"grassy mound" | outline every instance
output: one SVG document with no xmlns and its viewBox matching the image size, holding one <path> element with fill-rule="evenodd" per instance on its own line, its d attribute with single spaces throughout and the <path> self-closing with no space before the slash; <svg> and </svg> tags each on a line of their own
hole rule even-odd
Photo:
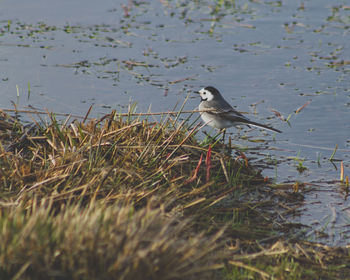
<svg viewBox="0 0 350 280">
<path fill-rule="evenodd" d="M 0 272 L 5 278 L 54 279 L 182 279 L 208 275 L 208 271 L 221 266 L 220 257 L 214 252 L 220 243 L 215 242 L 223 232 L 218 229 L 211 229 L 213 234 L 207 235 L 194 217 L 202 217 L 212 207 L 230 193 L 235 186 L 255 177 L 249 168 L 238 177 L 237 172 L 242 168 L 242 162 L 228 157 L 204 147 L 200 147 L 194 138 L 195 129 L 188 131 L 185 126 L 178 126 L 169 118 L 157 123 L 137 119 L 123 118 L 114 113 L 101 121 L 77 122 L 59 124 L 51 114 L 51 123 L 44 125 L 24 126 L 4 114 L 2 119 L 1 174 L 2 189 L 1 196 L 1 238 L 4 242 L 0 252 L 1 261 Z M 206 156 L 206 163 L 201 159 Z"/>
<path fill-rule="evenodd" d="M 227 147 L 217 143 L 210 145 L 205 141 L 199 143 L 195 137 L 199 127 L 187 127 L 186 122 L 181 123 L 167 115 L 157 122 L 112 113 L 99 120 L 58 122 L 51 113 L 49 123 L 41 122 L 26 126 L 4 113 L 0 116 L 0 166 L 1 193 L 0 200 L 0 279 L 230 279 L 268 278 L 287 279 L 299 279 L 306 276 L 325 275 L 339 276 L 338 269 L 343 263 L 332 250 L 321 246 L 318 251 L 311 244 L 287 243 L 281 241 L 281 231 L 291 232 L 291 226 L 284 220 L 287 215 L 295 212 L 295 205 L 302 200 L 302 195 L 293 193 L 290 189 L 276 189 L 267 187 L 265 179 L 249 165 L 248 160 L 243 153 L 233 158 Z M 333 271 L 324 269 L 326 262 L 335 264 Z"/>
</svg>

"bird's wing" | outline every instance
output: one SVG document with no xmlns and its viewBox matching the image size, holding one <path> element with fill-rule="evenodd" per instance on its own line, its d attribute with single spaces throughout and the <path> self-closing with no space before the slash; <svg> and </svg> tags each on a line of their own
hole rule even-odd
<svg viewBox="0 0 350 280">
<path fill-rule="evenodd" d="M 255 122 L 250 120 L 246 117 L 232 108 L 229 109 L 219 109 L 211 110 L 206 113 L 210 114 L 215 115 L 229 120 L 235 123 L 239 123 L 244 124 L 249 126 L 250 125 L 266 129 L 272 131 L 280 133 L 282 132 L 279 130 L 266 125 Z"/>
<path fill-rule="evenodd" d="M 239 112 L 235 110 L 232 108 L 227 109 L 223 109 L 219 108 L 221 109 L 211 109 L 206 113 L 221 117 L 225 118 L 232 121 L 233 122 L 240 122 L 245 123 L 249 122 L 249 119 L 247 118 Z"/>
</svg>

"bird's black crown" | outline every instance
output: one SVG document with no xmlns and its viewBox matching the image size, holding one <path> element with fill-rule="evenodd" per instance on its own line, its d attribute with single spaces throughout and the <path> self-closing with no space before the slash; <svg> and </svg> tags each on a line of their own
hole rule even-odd
<svg viewBox="0 0 350 280">
<path fill-rule="evenodd" d="M 220 95 L 220 92 L 215 88 L 211 86 L 207 86 L 209 87 L 205 87 L 205 91 L 206 90 L 210 92 L 215 96 L 216 95 Z"/>
</svg>

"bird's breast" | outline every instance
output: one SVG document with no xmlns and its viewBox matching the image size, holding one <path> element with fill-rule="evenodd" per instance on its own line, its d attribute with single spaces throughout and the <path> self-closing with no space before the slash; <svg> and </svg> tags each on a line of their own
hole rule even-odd
<svg viewBox="0 0 350 280">
<path fill-rule="evenodd" d="M 234 125 L 231 121 L 216 115 L 203 112 L 199 114 L 201 114 L 202 121 L 203 120 L 206 124 L 218 129 L 221 129 L 230 127 Z"/>
</svg>

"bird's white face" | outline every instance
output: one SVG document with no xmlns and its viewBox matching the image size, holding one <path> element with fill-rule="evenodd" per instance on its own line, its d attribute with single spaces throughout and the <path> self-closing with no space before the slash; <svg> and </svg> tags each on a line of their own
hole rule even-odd
<svg viewBox="0 0 350 280">
<path fill-rule="evenodd" d="M 214 96 L 212 93 L 204 88 L 202 88 L 199 92 L 202 101 L 209 101 L 213 100 Z"/>
</svg>

